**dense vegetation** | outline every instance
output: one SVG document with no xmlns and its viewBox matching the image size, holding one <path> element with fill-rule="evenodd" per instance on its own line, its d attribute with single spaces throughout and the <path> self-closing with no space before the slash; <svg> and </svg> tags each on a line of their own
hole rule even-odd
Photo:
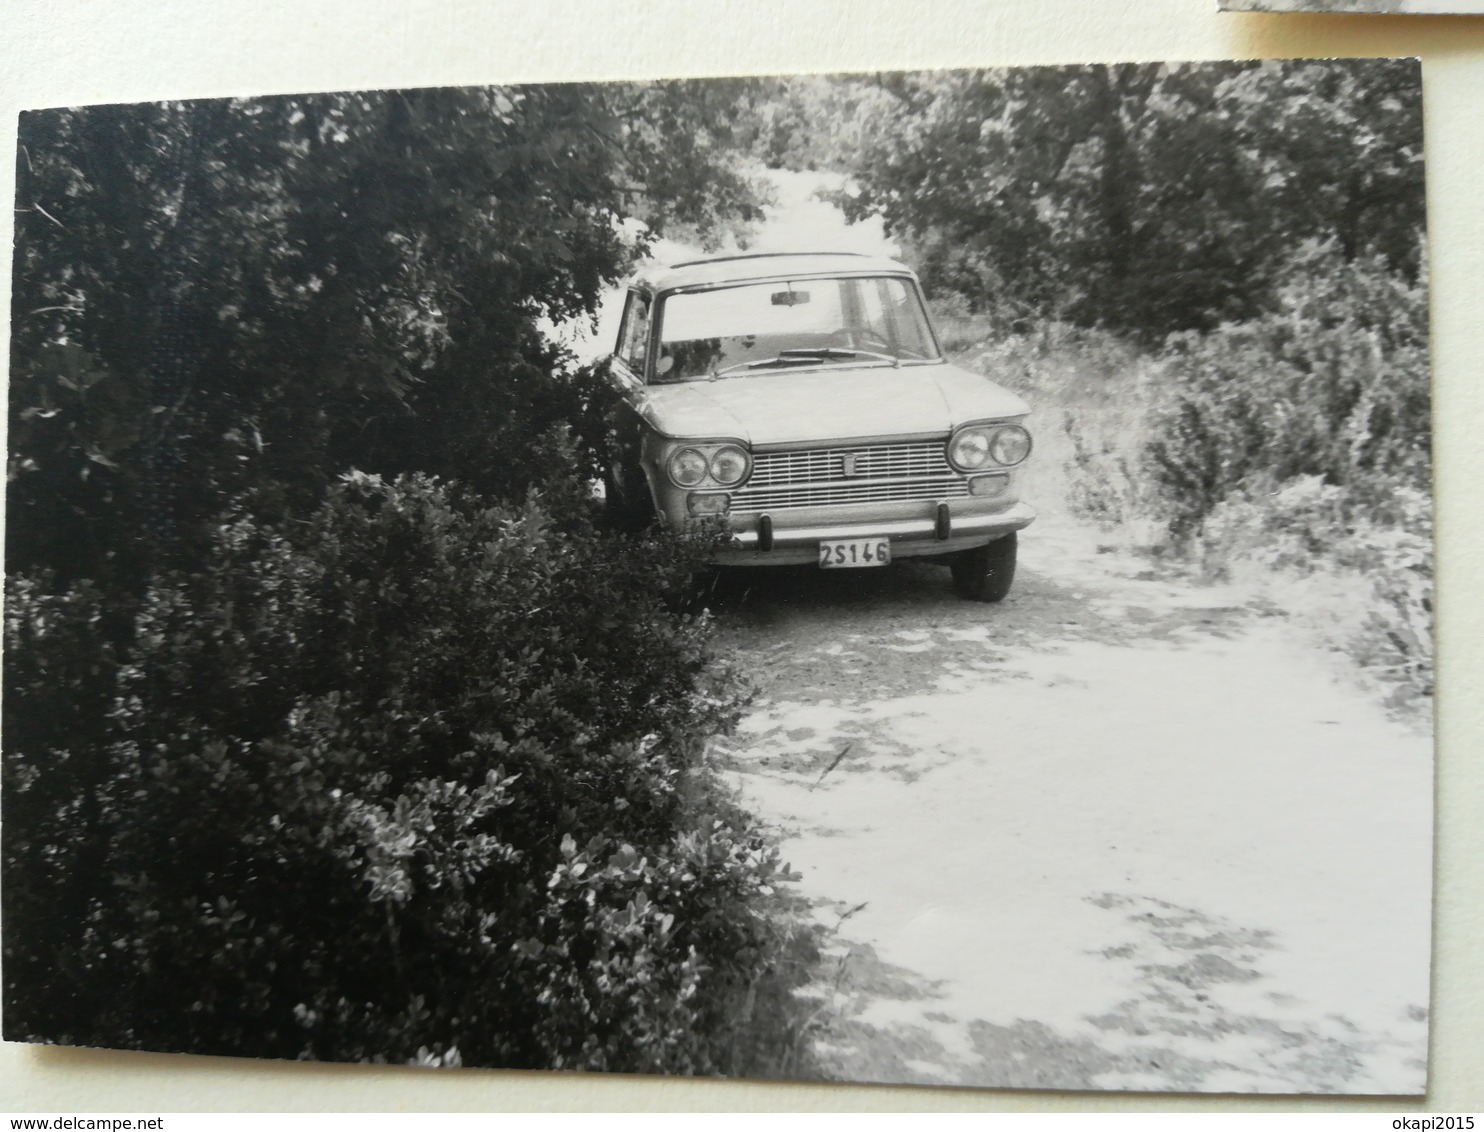
<svg viewBox="0 0 1484 1132">
<path fill-rule="evenodd" d="M 755 189 L 733 171 L 728 124 L 744 83 L 371 93 L 36 112 L 22 120 L 12 350 L 4 701 L 4 1023 L 7 1038 L 253 1055 L 681 1072 L 782 1073 L 792 1062 L 811 938 L 789 928 L 776 854 L 723 796 L 703 759 L 708 738 L 734 721 L 744 696 L 707 653 L 708 625 L 689 608 L 688 578 L 704 548 L 673 540 L 615 540 L 589 521 L 587 487 L 604 441 L 590 383 L 542 331 L 544 323 L 587 314 L 653 235 L 679 223 L 703 234 L 756 208 Z"/>
<path fill-rule="evenodd" d="M 788 962 L 791 942 L 772 887 L 784 872 L 775 853 L 699 772 L 706 738 L 732 724 L 738 692 L 708 660 L 706 622 L 680 613 L 694 559 L 675 543 L 644 542 L 621 549 L 569 518 L 566 528 L 536 501 L 514 510 L 471 502 L 421 476 L 390 483 L 357 472 L 300 522 L 275 530 L 243 514 L 219 525 L 201 569 L 157 575 L 137 613 L 134 637 L 107 659 L 96 655 L 99 594 L 89 586 L 53 594 L 24 579 L 13 584 L 7 614 L 9 744 L 29 756 L 11 778 L 19 835 L 6 842 L 14 890 L 7 893 L 8 960 L 13 1034 L 131 1046 L 281 1057 L 305 1056 L 678 1072 L 778 1071 L 789 1047 L 751 1048 L 747 1012 L 783 1007 L 789 978 L 765 978 L 767 964 Z M 110 878 L 105 899 L 82 879 Z"/>
<path fill-rule="evenodd" d="M 743 87 L 658 84 L 435 90 L 86 108 L 26 114 L 20 133 L 10 415 L 7 569 L 51 568 L 134 593 L 157 564 L 194 560 L 223 500 L 253 489 L 256 514 L 281 515 L 316 503 L 333 477 L 351 466 L 388 476 L 420 470 L 508 499 L 568 468 L 535 435 L 575 417 L 578 400 L 561 354 L 540 331 L 542 322 L 584 315 L 636 256 L 633 219 L 659 233 L 676 221 L 706 229 L 756 206 L 753 190 L 728 161 L 728 107 Z"/>
<path fill-rule="evenodd" d="M 956 292 L 1003 327 L 1038 319 L 1107 328 L 1154 345 L 1176 330 L 1207 330 L 1271 310 L 1291 257 L 1308 241 L 1332 243 L 1347 260 L 1376 254 L 1403 277 L 1416 281 L 1421 264 L 1422 192 L 1421 90 L 1413 60 L 1352 60 L 1331 62 L 1063 67 L 893 74 L 844 81 L 792 80 L 763 126 L 758 149 L 777 165 L 819 164 L 847 168 L 854 186 L 840 201 L 850 216 L 880 214 L 892 234 L 906 241 L 931 293 Z M 853 124 L 841 136 L 816 125 L 842 113 Z"/>
</svg>

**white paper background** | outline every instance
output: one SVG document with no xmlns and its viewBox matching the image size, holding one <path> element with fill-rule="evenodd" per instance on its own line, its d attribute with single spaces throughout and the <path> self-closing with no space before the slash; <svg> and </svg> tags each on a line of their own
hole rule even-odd
<svg viewBox="0 0 1484 1132">
<path fill-rule="evenodd" d="M 1424 59 L 1433 306 L 1440 591 L 1439 820 L 1431 1094 L 1427 1101 L 1256 1099 L 872 1088 L 471 1071 L 452 1073 L 35 1048 L 10 1044 L 0 1047 L 0 1111 L 383 1110 L 621 1109 L 1268 1110 L 1484 1110 L 1484 596 L 1484 376 L 1479 343 L 1484 334 L 1484 18 L 1218 14 L 1214 0 L 341 0 L 6 0 L 0 28 L 0 200 L 12 201 L 16 112 L 24 108 L 113 101 L 481 82 L 943 67 L 1066 62 L 1283 56 L 1418 55 Z M 8 258 L 0 287 L 9 302 Z"/>
</svg>

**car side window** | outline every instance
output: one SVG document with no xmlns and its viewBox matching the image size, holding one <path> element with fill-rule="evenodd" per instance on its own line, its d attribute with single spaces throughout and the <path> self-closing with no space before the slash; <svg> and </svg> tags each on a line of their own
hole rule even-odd
<svg viewBox="0 0 1484 1132">
<path fill-rule="evenodd" d="M 878 340 L 890 341 L 888 323 L 882 295 L 882 280 L 861 280 L 857 283 L 860 307 L 861 324 L 863 329 L 870 331 Z"/>
<path fill-rule="evenodd" d="M 649 298 L 638 292 L 630 292 L 620 330 L 617 354 L 636 374 L 643 375 L 648 348 L 651 327 Z"/>
<path fill-rule="evenodd" d="M 875 280 L 875 285 L 868 291 L 865 304 L 869 324 L 902 356 L 912 358 L 927 358 L 933 355 L 927 328 L 922 319 L 921 310 L 909 292 L 907 284 L 900 279 L 883 279 Z"/>
</svg>

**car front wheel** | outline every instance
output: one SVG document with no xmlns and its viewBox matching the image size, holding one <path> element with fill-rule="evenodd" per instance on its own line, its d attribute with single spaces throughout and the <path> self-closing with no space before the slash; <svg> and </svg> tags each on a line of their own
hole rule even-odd
<svg viewBox="0 0 1484 1132">
<path fill-rule="evenodd" d="M 985 602 L 999 602 L 1009 593 L 1014 578 L 1017 554 L 1017 534 L 1013 532 L 982 546 L 959 552 L 950 560 L 954 590 L 963 598 Z"/>
<path fill-rule="evenodd" d="M 616 529 L 628 533 L 636 533 L 646 528 L 654 520 L 655 515 L 642 471 L 633 466 L 619 464 L 604 473 L 604 511 L 609 524 Z"/>
</svg>

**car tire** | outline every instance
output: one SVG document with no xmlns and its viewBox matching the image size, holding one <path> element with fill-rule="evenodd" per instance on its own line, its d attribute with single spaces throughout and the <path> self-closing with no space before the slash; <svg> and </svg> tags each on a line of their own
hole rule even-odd
<svg viewBox="0 0 1484 1132">
<path fill-rule="evenodd" d="M 638 533 L 650 525 L 655 515 L 642 471 L 636 467 L 613 467 L 604 473 L 604 513 L 610 527 L 627 533 Z"/>
<path fill-rule="evenodd" d="M 950 561 L 954 589 L 960 596 L 970 600 L 993 603 L 1003 600 L 1010 591 L 1015 573 L 1017 554 L 1017 534 L 1013 532 L 985 545 L 956 553 Z"/>
</svg>

